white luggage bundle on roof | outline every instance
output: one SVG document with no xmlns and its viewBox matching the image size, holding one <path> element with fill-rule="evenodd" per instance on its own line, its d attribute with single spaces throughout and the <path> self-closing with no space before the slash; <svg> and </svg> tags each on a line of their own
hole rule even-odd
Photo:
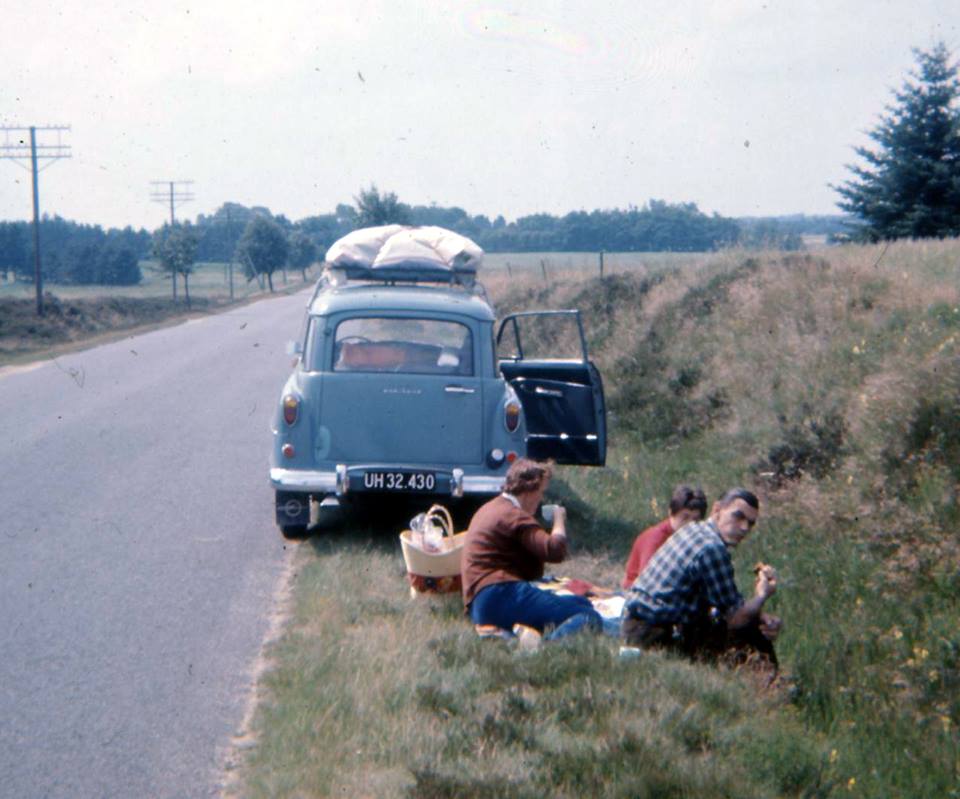
<svg viewBox="0 0 960 799">
<path fill-rule="evenodd" d="M 471 284 L 483 259 L 483 250 L 470 239 L 447 229 L 434 226 L 414 227 L 395 224 L 357 230 L 339 239 L 328 249 L 325 259 L 328 268 L 343 270 L 348 278 L 393 281 L 439 281 Z"/>
</svg>

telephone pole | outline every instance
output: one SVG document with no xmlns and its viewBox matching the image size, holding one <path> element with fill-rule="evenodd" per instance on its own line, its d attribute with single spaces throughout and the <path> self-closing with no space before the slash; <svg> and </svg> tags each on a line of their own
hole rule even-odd
<svg viewBox="0 0 960 799">
<path fill-rule="evenodd" d="M 0 158 L 10 160 L 31 171 L 32 180 L 33 229 L 34 268 L 37 310 L 38 315 L 43 316 L 42 272 L 41 263 L 39 225 L 39 202 L 38 173 L 49 166 L 56 160 L 71 157 L 70 146 L 62 143 L 63 131 L 70 131 L 70 126 L 58 126 L 30 126 L 26 127 L 2 126 L 0 130 L 4 135 L 3 142 L 0 146 Z M 56 134 L 56 143 L 37 143 L 37 131 L 44 133 L 52 132 Z M 38 160 L 48 160 L 47 164 L 38 168 Z M 30 167 L 24 163 L 25 159 L 30 159 Z"/>
<path fill-rule="evenodd" d="M 170 226 L 175 225 L 175 206 L 193 200 L 194 196 L 192 188 L 193 180 L 181 180 L 179 181 L 151 181 L 151 192 L 150 197 L 152 201 L 165 204 L 169 203 L 170 219 Z M 171 274 L 174 302 L 177 298 L 176 271 Z"/>
<path fill-rule="evenodd" d="M 233 251 L 231 251 L 228 264 L 229 276 L 229 292 L 230 300 L 234 301 L 233 265 Z M 227 228 L 228 236 L 232 236 L 232 226 L 231 209 L 229 205 L 226 206 L 227 224 Z"/>
</svg>

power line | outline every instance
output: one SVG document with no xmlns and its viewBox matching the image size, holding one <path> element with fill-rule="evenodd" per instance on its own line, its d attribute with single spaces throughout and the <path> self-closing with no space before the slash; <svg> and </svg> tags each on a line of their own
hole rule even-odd
<svg viewBox="0 0 960 799">
<path fill-rule="evenodd" d="M 179 181 L 151 181 L 151 190 L 150 199 L 155 202 L 169 203 L 171 225 L 175 223 L 175 206 L 195 199 L 192 188 L 194 180 L 181 180 Z"/>
<path fill-rule="evenodd" d="M 42 277 L 39 228 L 39 202 L 38 173 L 51 165 L 56 160 L 72 157 L 70 145 L 63 143 L 63 134 L 71 130 L 70 125 L 49 125 L 45 126 L 0 126 L 0 130 L 3 134 L 3 142 L 0 146 L 0 158 L 10 160 L 31 171 L 32 179 L 34 258 L 37 314 L 43 315 Z M 37 143 L 37 132 L 45 134 L 56 134 L 56 143 Z M 49 160 L 48 164 L 38 167 L 39 160 Z M 23 162 L 29 159 L 29 165 Z"/>
</svg>

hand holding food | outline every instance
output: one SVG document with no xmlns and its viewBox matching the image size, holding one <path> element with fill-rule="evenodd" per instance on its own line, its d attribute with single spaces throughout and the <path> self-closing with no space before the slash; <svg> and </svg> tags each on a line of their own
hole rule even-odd
<svg viewBox="0 0 960 799">
<path fill-rule="evenodd" d="M 767 598 L 775 593 L 777 588 L 778 576 L 776 569 L 769 565 L 759 561 L 754 567 L 754 571 L 756 575 L 755 594 Z"/>
</svg>

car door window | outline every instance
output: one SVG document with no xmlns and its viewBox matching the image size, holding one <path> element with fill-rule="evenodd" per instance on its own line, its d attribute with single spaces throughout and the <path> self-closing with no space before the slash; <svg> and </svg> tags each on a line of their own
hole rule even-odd
<svg viewBox="0 0 960 799">
<path fill-rule="evenodd" d="M 348 318 L 337 325 L 334 342 L 333 370 L 347 372 L 380 372 L 471 376 L 474 372 L 472 335 L 469 327 L 461 323 L 434 319 L 376 317 Z"/>
<path fill-rule="evenodd" d="M 513 360 L 584 360 L 583 347 L 577 317 L 566 313 L 552 313 L 534 314 L 517 314 L 510 318 L 501 331 L 498 342 L 498 358 Z"/>
</svg>

